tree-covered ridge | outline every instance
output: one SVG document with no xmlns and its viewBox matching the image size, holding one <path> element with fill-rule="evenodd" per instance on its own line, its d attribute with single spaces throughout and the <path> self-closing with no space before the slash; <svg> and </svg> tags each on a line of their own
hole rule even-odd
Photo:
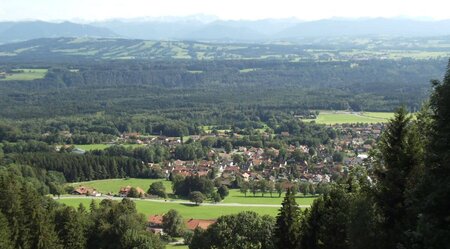
<svg viewBox="0 0 450 249">
<path fill-rule="evenodd" d="M 13 63 L 0 65 L 1 70 L 7 71 L 16 68 L 49 67 L 48 73 L 44 79 L 29 81 L 3 81 L 0 85 L 0 114 L 4 117 L 17 118 L 65 116 L 103 112 L 119 116 L 125 113 L 138 114 L 147 113 L 179 118 L 180 113 L 182 118 L 210 118 L 223 119 L 236 116 L 241 112 L 280 111 L 293 114 L 306 110 L 320 110 L 391 111 L 400 105 L 405 105 L 412 110 L 417 110 L 429 92 L 428 79 L 441 77 L 443 60 L 418 61 L 414 60 L 376 60 L 345 62 L 297 62 L 258 60 L 248 61 L 215 61 L 211 62 L 195 61 L 144 62 L 136 61 L 113 61 L 45 64 L 39 63 L 29 65 Z M 245 119 L 246 115 L 242 115 L 238 118 Z"/>
</svg>

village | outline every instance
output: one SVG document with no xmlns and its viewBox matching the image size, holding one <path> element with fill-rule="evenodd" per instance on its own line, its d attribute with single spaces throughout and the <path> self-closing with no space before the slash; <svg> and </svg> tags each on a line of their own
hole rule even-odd
<svg viewBox="0 0 450 249">
<path fill-rule="evenodd" d="M 347 173 L 353 167 L 360 165 L 370 168 L 371 162 L 368 154 L 374 147 L 384 127 L 384 124 L 341 124 L 332 126 L 336 131 L 336 137 L 327 145 L 320 145 L 314 148 L 306 145 L 289 145 L 284 152 L 279 151 L 284 149 L 239 146 L 227 152 L 224 148 L 213 148 L 208 153 L 208 159 L 194 160 L 170 160 L 159 163 L 148 163 L 146 167 L 161 172 L 165 180 L 171 180 L 175 175 L 208 177 L 213 180 L 217 186 L 224 185 L 231 189 L 241 187 L 236 185 L 237 179 L 241 182 L 258 182 L 263 181 L 271 183 L 282 183 L 283 188 L 291 187 L 295 184 L 306 184 L 311 185 L 309 194 L 320 194 L 319 186 L 325 185 L 337 180 L 340 176 Z M 159 136 L 142 136 L 137 133 L 124 133 L 114 143 L 127 144 L 138 144 L 142 146 L 162 145 L 173 150 L 183 143 L 182 138 Z M 149 199 L 155 199 L 160 197 L 148 194 L 146 189 L 140 188 L 145 186 L 123 186 L 115 192 L 101 193 L 94 189 L 80 185 L 73 190 L 72 194 L 100 197 L 101 196 L 130 197 L 130 191 L 135 191 L 134 197 Z M 162 221 L 163 214 L 157 214 L 148 216 L 148 230 L 156 233 L 163 234 Z M 198 227 L 205 229 L 216 220 L 187 218 L 184 223 L 188 229 L 193 231 Z M 197 141 L 213 137 L 226 138 L 230 136 L 237 137 L 241 134 L 230 134 L 225 131 L 214 134 L 194 135 L 189 137 L 190 140 Z M 282 139 L 291 136 L 287 131 L 277 135 Z M 77 148 L 73 153 L 84 153 L 86 152 Z M 285 157 L 280 161 L 280 153 L 285 153 Z M 272 136 L 265 133 L 261 136 Z"/>
</svg>

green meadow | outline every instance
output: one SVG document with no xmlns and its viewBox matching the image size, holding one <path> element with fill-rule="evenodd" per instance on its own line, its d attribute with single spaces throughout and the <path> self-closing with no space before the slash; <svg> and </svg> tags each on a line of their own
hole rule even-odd
<svg viewBox="0 0 450 249">
<path fill-rule="evenodd" d="M 230 205 L 237 204 L 236 206 L 207 205 L 197 206 L 174 202 L 180 200 L 172 195 L 171 182 L 163 179 L 143 179 L 131 178 L 129 179 L 112 179 L 73 183 L 70 184 L 75 187 L 80 186 L 85 186 L 94 188 L 103 193 L 117 193 L 121 187 L 128 186 L 139 187 L 147 191 L 151 183 L 155 182 L 162 181 L 170 197 L 166 202 L 158 201 L 135 200 L 136 206 L 138 211 L 146 215 L 162 214 L 173 208 L 178 211 L 186 218 L 213 219 L 223 215 L 238 213 L 242 211 L 254 211 L 262 215 L 267 214 L 275 217 L 279 208 L 268 206 L 246 206 L 251 204 L 268 205 L 280 205 L 284 197 L 284 193 L 280 198 L 277 193 L 273 193 L 272 198 L 268 192 L 263 197 L 261 193 L 256 193 L 255 197 L 250 191 L 246 196 L 237 189 L 230 189 L 229 194 L 221 203 Z M 76 207 L 81 203 L 87 207 L 90 203 L 92 198 L 71 198 L 66 196 L 58 201 L 67 205 Z M 304 196 L 299 194 L 296 199 L 297 203 L 302 206 L 308 206 L 312 204 L 316 196 Z M 212 203 L 208 200 L 204 203 Z M 102 200 L 96 200 L 99 202 Z"/>
<path fill-rule="evenodd" d="M 0 80 L 1 81 L 14 81 L 12 80 L 28 81 L 38 79 L 43 79 L 47 73 L 49 69 L 32 69 L 25 68 L 21 69 L 15 69 L 11 74 L 7 74 L 5 78 L 1 79 Z"/>
<path fill-rule="evenodd" d="M 229 206 L 201 206 L 189 205 L 178 203 L 171 203 L 170 201 L 164 202 L 156 202 L 141 200 L 135 200 L 137 211 L 147 216 L 166 213 L 168 210 L 173 209 L 177 210 L 182 215 L 184 219 L 194 218 L 199 219 L 215 219 L 224 215 L 235 214 L 244 211 L 253 211 L 261 215 L 270 215 L 276 217 L 279 207 L 263 207 Z M 73 207 L 78 207 L 80 203 L 87 207 L 89 207 L 91 200 L 90 198 L 76 198 L 72 199 L 61 199 L 57 201 Z M 97 200 L 95 201 L 99 202 L 102 200 Z"/>
<path fill-rule="evenodd" d="M 284 198 L 284 194 L 281 195 L 281 197 L 278 197 L 278 193 L 272 193 L 272 198 L 269 193 L 264 194 L 264 198 L 261 193 L 256 193 L 255 197 L 251 192 L 248 192 L 246 196 L 237 189 L 230 189 L 229 194 L 221 203 L 229 203 L 252 204 L 259 204 L 280 205 Z M 296 200 L 297 204 L 302 205 L 311 205 L 316 197 L 310 196 L 305 196 L 298 194 Z"/>
<path fill-rule="evenodd" d="M 352 113 L 348 112 L 338 112 L 322 111 L 316 119 L 305 119 L 304 122 L 314 121 L 319 124 L 324 124 L 331 125 L 335 124 L 354 123 L 383 123 L 388 122 L 390 118 L 394 117 L 394 113 L 388 112 L 356 112 Z"/>
<path fill-rule="evenodd" d="M 167 193 L 172 193 L 171 182 L 163 179 L 146 179 L 130 178 L 128 179 L 115 179 L 99 180 L 83 182 L 71 183 L 74 187 L 79 186 L 84 186 L 93 188 L 100 192 L 104 194 L 109 193 L 118 193 L 120 188 L 126 186 L 139 187 L 146 191 L 147 191 L 150 185 L 154 182 L 163 181 Z"/>
<path fill-rule="evenodd" d="M 182 245 L 176 244 L 178 245 L 167 244 L 165 248 L 168 249 L 187 249 L 190 248 L 186 245 Z"/>
<path fill-rule="evenodd" d="M 84 145 L 74 145 L 75 147 L 86 151 L 95 150 L 103 150 L 112 145 L 108 144 L 86 144 Z M 126 147 L 130 147 L 134 148 L 137 147 L 144 146 L 146 145 L 140 144 L 122 144 L 122 146 Z"/>
<path fill-rule="evenodd" d="M 93 188 L 104 194 L 109 193 L 118 193 L 119 189 L 126 186 L 139 187 L 146 191 L 152 183 L 162 181 L 166 189 L 166 193 L 168 193 L 170 198 L 168 199 L 181 200 L 178 198 L 174 198 L 172 194 L 172 186 L 171 181 L 160 179 L 148 179 L 131 178 L 127 179 L 113 179 L 99 180 L 83 182 L 71 183 L 72 186 L 84 186 Z M 269 193 L 264 194 L 264 197 L 259 191 L 255 196 L 249 191 L 246 196 L 237 189 L 229 189 L 229 195 L 221 202 L 224 203 L 253 204 L 257 204 L 280 205 L 284 197 L 283 193 L 280 198 L 276 192 L 272 193 L 272 198 Z M 304 196 L 298 193 L 296 200 L 299 205 L 311 205 L 316 196 Z"/>
</svg>

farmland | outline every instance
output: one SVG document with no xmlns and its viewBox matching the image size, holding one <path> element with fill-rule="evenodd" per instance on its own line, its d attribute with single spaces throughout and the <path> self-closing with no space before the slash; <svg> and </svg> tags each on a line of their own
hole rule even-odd
<svg viewBox="0 0 450 249">
<path fill-rule="evenodd" d="M 93 188 L 100 192 L 105 194 L 108 193 L 118 193 L 119 189 L 126 186 L 139 187 L 146 191 L 147 191 L 150 185 L 154 182 L 162 181 L 166 188 L 166 193 L 171 193 L 171 182 L 161 179 L 143 179 L 132 178 L 128 179 L 118 179 L 98 180 L 94 181 L 73 183 L 72 185 L 75 186 L 83 185 L 84 186 Z"/>
<path fill-rule="evenodd" d="M 74 145 L 75 147 L 86 151 L 97 150 L 103 150 L 112 145 L 108 144 L 86 144 L 84 145 Z M 144 146 L 141 144 L 123 144 L 123 146 L 127 147 L 131 147 L 133 148 L 141 146 Z"/>
<path fill-rule="evenodd" d="M 48 70 L 46 69 L 34 69 L 24 68 L 22 69 L 16 69 L 12 70 L 12 72 L 6 74 L 5 78 L 0 78 L 0 81 L 27 81 L 44 78 Z"/>
<path fill-rule="evenodd" d="M 162 181 L 165 187 L 168 194 L 172 193 L 172 187 L 171 182 L 163 179 L 146 179 L 131 178 L 127 179 L 114 179 L 100 180 L 84 182 L 72 183 L 73 187 L 80 186 L 84 186 L 93 188 L 100 192 L 104 194 L 109 193 L 117 193 L 121 187 L 130 186 L 135 187 L 139 187 L 146 191 L 153 182 L 157 182 Z M 273 193 L 273 197 L 270 197 L 270 193 L 266 193 L 264 197 L 262 197 L 261 193 L 257 193 L 254 197 L 252 193 L 247 193 L 247 197 L 237 189 L 229 189 L 229 195 L 221 202 L 224 203 L 251 204 L 274 205 L 280 205 L 283 199 L 284 195 L 279 198 L 277 193 Z M 311 205 L 315 197 L 298 195 L 297 200 L 298 205 Z M 169 197 L 174 197 L 171 195 L 169 195 Z M 176 199 L 170 198 L 173 200 L 178 200 Z"/>
<path fill-rule="evenodd" d="M 259 214 L 275 216 L 278 212 L 279 207 L 266 207 L 244 206 L 217 206 L 213 205 L 203 206 L 196 206 L 179 203 L 163 202 L 156 202 L 141 200 L 135 200 L 137 211 L 147 216 L 166 213 L 168 210 L 173 209 L 177 210 L 186 219 L 192 218 L 201 219 L 214 219 L 220 216 L 225 215 L 238 213 L 244 211 L 253 211 Z M 59 202 L 74 207 L 78 207 L 81 202 L 87 208 L 91 202 L 91 198 L 69 198 L 59 200 Z"/>
<path fill-rule="evenodd" d="M 248 193 L 246 198 L 243 193 L 240 193 L 238 189 L 229 189 L 229 195 L 221 203 L 230 203 L 253 204 L 263 204 L 280 205 L 284 197 L 283 193 L 279 198 L 277 193 L 273 193 L 273 197 L 270 197 L 270 193 L 266 193 L 262 198 L 261 193 L 257 193 L 255 198 L 252 193 Z M 308 196 L 304 197 L 299 194 L 295 201 L 300 205 L 311 205 L 315 197 Z"/>
<path fill-rule="evenodd" d="M 352 123 L 386 123 L 389 119 L 393 117 L 393 113 L 387 112 L 356 112 L 336 111 L 330 112 L 332 111 L 322 111 L 316 119 L 305 119 L 306 122 L 310 121 L 314 121 L 319 124 L 324 124 L 331 125 L 335 124 Z"/>
<path fill-rule="evenodd" d="M 219 204 L 215 204 L 205 201 L 206 205 L 196 206 L 184 203 L 179 199 L 174 198 L 171 194 L 168 201 L 158 200 L 135 200 L 136 206 L 138 211 L 146 215 L 162 214 L 166 212 L 170 209 L 175 209 L 180 212 L 184 218 L 191 218 L 212 219 L 224 215 L 237 213 L 243 211 L 254 211 L 260 214 L 267 214 L 272 216 L 276 215 L 284 196 L 278 197 L 278 194 L 274 193 L 272 198 L 268 192 L 263 198 L 259 192 L 254 196 L 249 192 L 246 197 L 236 189 L 231 189 L 228 196 Z M 129 179 L 118 179 L 100 180 L 85 182 L 73 183 L 72 186 L 85 186 L 94 188 L 103 193 L 117 193 L 120 187 L 129 185 L 135 187 L 140 187 L 146 191 L 152 182 L 162 181 L 168 194 L 172 193 L 170 181 L 159 179 L 143 179 L 131 178 Z M 87 207 L 90 203 L 92 198 L 88 197 L 70 196 L 64 196 L 59 202 L 72 206 L 77 206 L 81 203 Z M 315 197 L 310 196 L 304 197 L 299 194 L 296 199 L 298 204 L 303 207 L 311 205 Z"/>
</svg>

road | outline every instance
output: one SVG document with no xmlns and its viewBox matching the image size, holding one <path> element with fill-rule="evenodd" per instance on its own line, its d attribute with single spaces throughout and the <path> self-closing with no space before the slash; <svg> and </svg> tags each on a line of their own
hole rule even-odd
<svg viewBox="0 0 450 249">
<path fill-rule="evenodd" d="M 281 205 L 265 204 L 254 204 L 232 203 L 203 203 L 199 205 L 202 206 L 208 206 L 241 207 L 281 207 Z M 56 197 L 52 198 L 56 200 L 61 199 L 104 199 L 119 200 L 119 201 L 123 199 L 122 197 L 102 196 L 101 197 L 85 196 L 72 195 L 70 196 L 66 196 Z M 188 205 L 195 205 L 195 203 L 181 200 L 172 200 L 152 199 L 130 198 L 132 200 L 144 201 L 164 203 L 172 203 Z M 300 208 L 308 208 L 311 206 L 307 205 L 299 205 Z"/>
</svg>

